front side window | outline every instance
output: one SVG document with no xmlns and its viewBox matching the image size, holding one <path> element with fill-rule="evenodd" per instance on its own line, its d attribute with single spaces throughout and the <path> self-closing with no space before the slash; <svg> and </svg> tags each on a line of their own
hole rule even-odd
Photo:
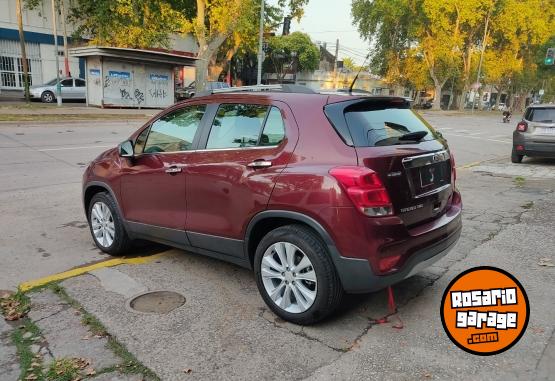
<svg viewBox="0 0 555 381">
<path fill-rule="evenodd" d="M 234 148 L 251 147 L 258 145 L 263 123 L 267 113 L 268 106 L 243 104 L 222 104 L 219 108 L 211 128 L 206 148 L 209 149 Z"/>
<path fill-rule="evenodd" d="M 64 87 L 72 87 L 73 85 L 73 80 L 71 79 L 68 79 L 61 81 L 61 86 Z"/>
<path fill-rule="evenodd" d="M 194 138 L 206 109 L 206 105 L 199 105 L 195 106 L 190 106 L 165 115 L 154 122 L 151 126 L 146 143 L 144 147 L 144 153 L 171 152 L 175 152 L 191 150 Z"/>
<path fill-rule="evenodd" d="M 139 154 L 143 153 L 146 141 L 150 128 L 147 127 L 139 134 L 135 141 L 134 150 L 134 154 Z"/>
</svg>

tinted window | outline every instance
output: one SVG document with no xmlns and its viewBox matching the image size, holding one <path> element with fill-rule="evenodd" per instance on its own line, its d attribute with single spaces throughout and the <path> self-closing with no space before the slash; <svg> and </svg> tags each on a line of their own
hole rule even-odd
<svg viewBox="0 0 555 381">
<path fill-rule="evenodd" d="M 155 121 L 151 126 L 150 130 L 144 150 L 145 153 L 186 151 L 191 149 L 193 140 L 205 111 L 206 107 L 205 105 L 187 107 L 166 115 Z"/>
<path fill-rule="evenodd" d="M 272 146 L 279 145 L 283 141 L 285 133 L 285 129 L 283 120 L 281 114 L 280 110 L 276 107 L 272 107 L 269 113 L 262 133 L 260 138 L 259 146 Z"/>
<path fill-rule="evenodd" d="M 61 81 L 61 86 L 68 87 L 72 87 L 73 85 L 73 80 L 71 79 L 68 79 Z"/>
<path fill-rule="evenodd" d="M 555 108 L 531 108 L 527 114 L 526 119 L 530 121 L 547 123 L 551 123 L 555 122 Z"/>
<path fill-rule="evenodd" d="M 136 139 L 134 147 L 134 153 L 137 154 L 143 153 L 144 148 L 148 134 L 150 129 L 149 128 L 145 128 L 138 136 Z"/>
<path fill-rule="evenodd" d="M 345 110 L 345 118 L 354 142 L 355 146 L 379 146 L 400 144 L 415 143 L 415 140 L 410 140 L 398 139 L 404 135 L 417 132 L 425 132 L 427 133 L 420 141 L 432 140 L 436 138 L 435 133 L 429 124 L 425 121 L 417 114 L 410 109 L 389 104 L 357 104 Z"/>
<path fill-rule="evenodd" d="M 220 106 L 213 122 L 207 144 L 207 149 L 248 147 L 257 146 L 263 122 L 267 112 L 268 106 L 240 104 L 225 104 Z"/>
<path fill-rule="evenodd" d="M 81 79 L 75 79 L 75 83 L 76 87 L 85 87 L 85 81 Z"/>
</svg>

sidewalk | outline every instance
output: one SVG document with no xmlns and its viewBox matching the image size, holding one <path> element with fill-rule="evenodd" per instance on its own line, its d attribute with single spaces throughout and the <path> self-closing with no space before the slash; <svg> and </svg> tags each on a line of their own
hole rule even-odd
<svg viewBox="0 0 555 381">
<path fill-rule="evenodd" d="M 87 107 L 85 103 L 73 103 L 63 104 L 60 108 L 55 104 L 46 104 L 38 102 L 32 102 L 28 104 L 24 102 L 0 102 L 0 122 L 35 122 L 40 121 L 71 122 L 79 120 L 94 120 L 115 119 L 119 120 L 142 119 L 147 119 L 160 112 L 160 109 L 113 108 L 100 108 L 91 106 Z"/>
</svg>

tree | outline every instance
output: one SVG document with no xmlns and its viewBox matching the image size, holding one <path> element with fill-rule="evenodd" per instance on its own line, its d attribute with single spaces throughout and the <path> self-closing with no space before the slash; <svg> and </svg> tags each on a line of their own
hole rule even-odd
<svg viewBox="0 0 555 381">
<path fill-rule="evenodd" d="M 69 18 L 77 27 L 75 36 L 89 36 L 90 44 L 137 48 L 168 47 L 171 35 L 185 32 L 188 26 L 187 20 L 194 14 L 193 0 L 75 0 L 70 5 Z"/>
<path fill-rule="evenodd" d="M 356 65 L 354 61 L 351 57 L 344 57 L 343 60 L 343 67 L 353 72 L 357 72 L 360 70 L 366 70 L 369 68 L 366 66 Z"/>
<path fill-rule="evenodd" d="M 214 58 L 220 48 L 228 38 L 232 37 L 235 31 L 249 31 L 242 36 L 251 37 L 255 35 L 250 30 L 254 25 L 257 29 L 259 24 L 256 9 L 260 10 L 259 0 L 196 0 L 196 15 L 191 22 L 191 30 L 197 39 L 199 47 L 196 69 L 196 85 L 197 91 L 205 89 L 209 64 Z M 291 15 L 299 19 L 303 13 L 303 8 L 309 0 L 279 0 L 278 5 L 282 7 L 288 6 Z"/>
<path fill-rule="evenodd" d="M 276 36 L 269 39 L 269 49 L 266 67 L 270 69 L 270 66 L 277 75 L 280 82 L 282 82 L 288 72 L 295 71 L 308 71 L 318 69 L 320 52 L 318 47 L 313 43 L 307 34 L 300 32 L 294 32 L 289 35 L 281 36 Z"/>
</svg>

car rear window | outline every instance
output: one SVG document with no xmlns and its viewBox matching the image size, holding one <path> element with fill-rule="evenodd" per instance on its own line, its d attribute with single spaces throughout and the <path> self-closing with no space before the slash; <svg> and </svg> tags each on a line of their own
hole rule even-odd
<svg viewBox="0 0 555 381">
<path fill-rule="evenodd" d="M 536 122 L 551 123 L 555 122 L 555 108 L 530 108 L 527 114 L 526 119 L 530 121 Z"/>
<path fill-rule="evenodd" d="M 352 103 L 338 111 L 338 104 L 330 105 L 326 106 L 326 114 L 338 132 L 344 139 L 347 144 L 362 147 L 367 147 L 417 143 L 417 142 L 437 139 L 439 136 L 423 118 L 411 109 L 408 103 L 398 99 L 386 100 L 376 100 L 368 99 Z M 346 129 L 341 127 L 342 123 L 346 125 Z M 331 105 L 335 109 L 328 109 Z M 347 131 L 349 136 L 345 136 Z M 343 118 L 338 114 L 342 114 Z"/>
</svg>

